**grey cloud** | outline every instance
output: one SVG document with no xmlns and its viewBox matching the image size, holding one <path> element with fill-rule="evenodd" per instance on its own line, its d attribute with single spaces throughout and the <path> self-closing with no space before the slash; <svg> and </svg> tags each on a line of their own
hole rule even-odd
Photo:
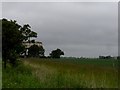
<svg viewBox="0 0 120 90">
<path fill-rule="evenodd" d="M 29 23 L 32 27 L 32 29 L 36 31 L 38 33 L 38 37 L 37 40 L 42 41 L 46 50 L 46 54 L 47 54 L 53 49 L 60 48 L 62 49 L 67 53 L 64 55 L 69 56 L 95 56 L 102 55 L 106 54 L 117 55 L 118 32 L 117 19 L 118 21 L 117 14 L 117 3 L 79 3 L 54 3 L 56 2 L 50 3 L 41 3 L 43 2 L 37 3 L 27 3 L 23 2 L 25 3 L 3 3 L 3 17 L 5 17 L 9 19 L 14 19 L 18 21 L 21 24 Z"/>
</svg>

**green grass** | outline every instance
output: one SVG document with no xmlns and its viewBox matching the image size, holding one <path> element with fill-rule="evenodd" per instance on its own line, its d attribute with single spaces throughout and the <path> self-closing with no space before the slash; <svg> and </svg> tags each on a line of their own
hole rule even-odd
<svg viewBox="0 0 120 90">
<path fill-rule="evenodd" d="M 118 66 L 118 60 L 116 59 L 86 59 L 72 58 L 62 58 L 60 59 L 49 59 L 53 61 L 54 61 L 58 60 L 56 61 L 63 62 L 68 62 L 69 63 L 70 62 L 76 64 L 88 64 L 86 65 L 90 64 L 91 65 L 103 66 L 107 67 L 105 66 L 110 67 L 112 67 L 114 64 L 114 66 Z"/>
<path fill-rule="evenodd" d="M 35 88 L 39 87 L 39 82 L 36 77 L 33 76 L 31 72 L 30 67 L 26 66 L 25 66 L 22 64 L 18 65 L 20 66 L 14 68 L 9 65 L 8 64 L 6 69 L 3 68 L 2 73 L 3 74 L 2 77 L 2 87 L 5 88 Z"/>
<path fill-rule="evenodd" d="M 2 59 L 0 57 L 0 90 L 2 87 Z"/>
<path fill-rule="evenodd" d="M 118 86 L 118 75 L 117 64 L 117 60 L 106 60 L 88 59 L 49 59 L 31 58 L 25 58 L 27 59 L 22 59 L 23 63 L 16 68 L 9 67 L 5 70 L 3 70 L 3 87 L 10 87 L 14 88 L 21 87 L 25 88 L 28 87 L 35 88 L 33 87 L 46 88 L 117 88 Z"/>
</svg>

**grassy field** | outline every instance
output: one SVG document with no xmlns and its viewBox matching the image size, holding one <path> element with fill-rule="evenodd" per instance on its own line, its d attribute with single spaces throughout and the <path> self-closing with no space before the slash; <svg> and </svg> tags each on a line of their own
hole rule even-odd
<svg viewBox="0 0 120 90">
<path fill-rule="evenodd" d="M 4 88 L 8 87 L 17 88 L 21 87 L 26 88 L 117 88 L 118 86 L 118 73 L 117 60 L 108 60 L 90 59 L 49 59 L 31 58 L 24 58 L 26 59 L 21 59 L 22 63 L 17 68 L 13 68 L 8 65 L 7 70 L 3 69 L 3 86 Z"/>
<path fill-rule="evenodd" d="M 2 87 L 2 59 L 0 57 L 0 90 Z"/>
</svg>

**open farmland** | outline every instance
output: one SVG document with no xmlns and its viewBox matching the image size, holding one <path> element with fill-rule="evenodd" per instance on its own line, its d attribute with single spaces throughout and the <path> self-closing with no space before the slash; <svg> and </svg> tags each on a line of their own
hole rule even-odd
<svg viewBox="0 0 120 90">
<path fill-rule="evenodd" d="M 49 59 L 31 58 L 24 58 L 26 59 L 22 59 L 22 61 L 24 64 L 24 68 L 22 69 L 20 68 L 17 69 L 18 72 L 19 70 L 20 69 L 23 72 L 20 73 L 23 73 L 25 70 L 24 74 L 15 73 L 19 75 L 16 75 L 16 76 L 10 73 L 6 70 L 3 71 L 3 87 L 26 87 L 49 88 L 89 88 L 117 88 L 118 86 L 118 73 L 117 60 L 111 60 L 89 59 L 63 59 L 65 58 L 57 59 Z M 9 85 L 10 81 L 15 83 L 16 85 L 13 84 Z M 29 73 L 25 73 L 26 71 Z M 9 80 L 8 78 L 9 76 Z M 25 69 L 26 68 L 28 69 Z M 28 71 L 29 69 L 29 72 Z M 24 76 L 25 75 L 25 78 Z M 22 81 L 19 81 L 20 80 Z"/>
</svg>

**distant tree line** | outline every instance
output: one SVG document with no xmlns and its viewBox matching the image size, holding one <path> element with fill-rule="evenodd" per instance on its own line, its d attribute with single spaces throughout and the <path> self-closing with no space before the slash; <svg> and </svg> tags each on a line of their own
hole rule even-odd
<svg viewBox="0 0 120 90">
<path fill-rule="evenodd" d="M 99 56 L 99 59 L 114 59 L 112 58 L 120 59 L 120 56 L 114 57 L 113 57 L 109 55 L 107 56 Z"/>
</svg>

